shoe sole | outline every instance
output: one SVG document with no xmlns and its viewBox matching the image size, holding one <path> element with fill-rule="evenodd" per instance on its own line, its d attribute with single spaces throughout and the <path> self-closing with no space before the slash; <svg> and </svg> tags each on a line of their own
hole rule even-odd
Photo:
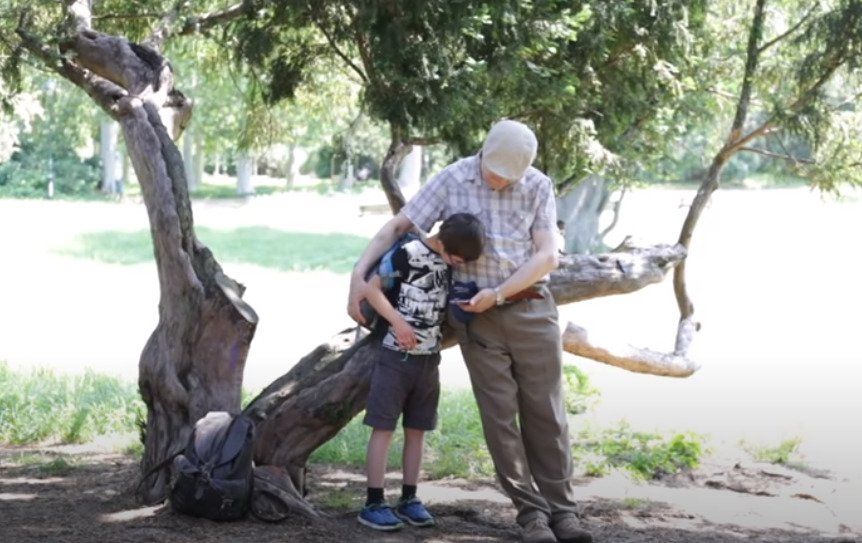
<svg viewBox="0 0 862 543">
<path fill-rule="evenodd" d="M 359 523 L 370 528 L 380 531 L 396 531 L 402 529 L 404 526 L 404 524 L 390 525 L 384 525 L 376 524 L 372 522 L 362 518 L 361 516 L 356 516 Z"/>
</svg>

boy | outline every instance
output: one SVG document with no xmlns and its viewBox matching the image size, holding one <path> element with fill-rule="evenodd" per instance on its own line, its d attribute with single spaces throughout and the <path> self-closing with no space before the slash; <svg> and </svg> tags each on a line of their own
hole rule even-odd
<svg viewBox="0 0 862 543">
<path fill-rule="evenodd" d="M 431 526 L 435 522 L 416 495 L 424 443 L 424 432 L 435 428 L 439 391 L 438 365 L 440 360 L 441 325 L 445 319 L 452 266 L 475 260 L 481 255 L 484 243 L 484 228 L 476 216 L 465 213 L 455 213 L 443 222 L 437 234 L 425 240 L 416 239 L 405 243 L 393 255 L 393 267 L 401 279 L 395 308 L 381 289 L 380 278 L 376 276 L 370 281 L 367 296 L 368 302 L 390 325 L 378 347 L 378 359 L 373 371 L 364 423 L 372 427 L 367 453 L 367 502 L 357 517 L 359 522 L 374 529 L 388 531 L 401 529 L 405 521 L 415 526 Z M 384 479 L 388 451 L 398 418 L 403 414 L 404 446 L 402 453 L 403 477 L 402 495 L 395 510 L 384 501 Z"/>
</svg>

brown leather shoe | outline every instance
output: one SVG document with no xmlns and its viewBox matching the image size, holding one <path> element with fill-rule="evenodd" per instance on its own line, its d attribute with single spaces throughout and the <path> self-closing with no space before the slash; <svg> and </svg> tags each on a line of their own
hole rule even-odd
<svg viewBox="0 0 862 543">
<path fill-rule="evenodd" d="M 553 534 L 560 543 L 592 543 L 593 539 L 590 533 L 582 529 L 578 518 L 572 514 L 555 519 L 551 526 Z"/>
<path fill-rule="evenodd" d="M 547 518 L 544 515 L 540 514 L 526 523 L 523 527 L 522 540 L 525 543 L 557 543 L 557 539 L 554 533 L 549 526 Z"/>
</svg>

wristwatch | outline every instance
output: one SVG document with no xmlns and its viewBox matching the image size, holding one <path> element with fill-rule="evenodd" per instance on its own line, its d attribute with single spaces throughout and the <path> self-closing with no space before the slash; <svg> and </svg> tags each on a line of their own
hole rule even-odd
<svg viewBox="0 0 862 543">
<path fill-rule="evenodd" d="M 506 300 L 506 299 L 501 290 L 499 287 L 495 287 L 493 290 L 495 294 L 496 298 L 496 305 L 499 306 L 504 304 Z"/>
</svg>

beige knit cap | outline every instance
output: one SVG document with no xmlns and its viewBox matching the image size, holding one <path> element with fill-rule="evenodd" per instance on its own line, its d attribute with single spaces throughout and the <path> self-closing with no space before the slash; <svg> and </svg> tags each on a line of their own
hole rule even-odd
<svg viewBox="0 0 862 543">
<path fill-rule="evenodd" d="M 512 182 L 520 180 L 524 175 L 536 156 L 538 143 L 535 135 L 531 129 L 522 123 L 511 120 L 500 120 L 489 131 L 482 149 L 482 164 L 492 172 Z"/>
</svg>

